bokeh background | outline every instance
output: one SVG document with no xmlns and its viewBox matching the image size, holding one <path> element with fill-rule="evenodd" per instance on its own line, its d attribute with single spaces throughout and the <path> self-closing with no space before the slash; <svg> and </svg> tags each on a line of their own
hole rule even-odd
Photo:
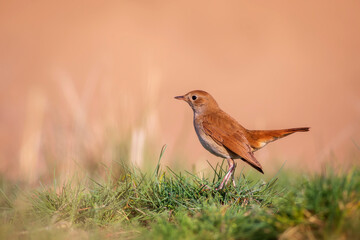
<svg viewBox="0 0 360 240">
<path fill-rule="evenodd" d="M 168 144 L 162 163 L 173 168 L 200 172 L 209 168 L 206 159 L 213 164 L 222 161 L 201 147 L 192 125 L 192 110 L 185 104 L 172 98 L 195 89 L 206 90 L 212 94 L 222 108 L 249 129 L 272 129 L 311 126 L 311 132 L 295 134 L 270 145 L 255 154 L 268 173 L 276 172 L 283 163 L 285 169 L 317 171 L 329 163 L 343 167 L 358 164 L 360 137 L 360 1 L 132 1 L 44 1 L 0 1 L 0 172 L 3 177 L 34 183 L 54 175 L 67 177 L 81 168 L 92 170 L 125 158 L 142 168 L 153 167 L 163 144 Z"/>
</svg>

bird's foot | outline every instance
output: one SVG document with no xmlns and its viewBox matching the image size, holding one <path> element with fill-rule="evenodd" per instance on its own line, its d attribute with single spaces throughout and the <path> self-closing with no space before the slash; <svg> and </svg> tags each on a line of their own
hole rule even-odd
<svg viewBox="0 0 360 240">
<path fill-rule="evenodd" d="M 224 185 L 222 182 L 219 186 L 220 187 L 215 188 L 216 191 L 219 191 L 223 189 Z"/>
</svg>

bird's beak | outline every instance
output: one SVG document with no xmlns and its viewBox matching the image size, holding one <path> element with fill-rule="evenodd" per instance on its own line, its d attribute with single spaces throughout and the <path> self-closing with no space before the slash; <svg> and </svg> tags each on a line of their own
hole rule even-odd
<svg viewBox="0 0 360 240">
<path fill-rule="evenodd" d="M 185 100 L 185 97 L 183 96 L 176 96 L 175 99 L 182 100 L 186 101 Z"/>
</svg>

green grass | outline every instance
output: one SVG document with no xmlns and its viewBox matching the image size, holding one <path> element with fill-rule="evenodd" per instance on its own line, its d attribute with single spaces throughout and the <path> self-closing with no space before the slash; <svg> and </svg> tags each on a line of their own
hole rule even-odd
<svg viewBox="0 0 360 240">
<path fill-rule="evenodd" d="M 80 180 L 72 179 L 59 187 L 55 180 L 51 186 L 45 186 L 35 189 L 27 189 L 1 181 L 0 200 L 0 239 L 102 239 L 106 238 L 135 239 L 292 239 L 355 239 L 360 237 L 360 169 L 355 169 L 343 173 L 328 171 L 320 175 L 287 177 L 286 174 L 279 174 L 280 181 L 274 178 L 266 182 L 241 176 L 237 181 L 237 188 L 229 185 L 222 191 L 214 190 L 227 170 L 220 166 L 215 166 L 212 178 L 200 178 L 190 173 L 178 173 L 170 169 L 162 170 L 159 163 L 153 172 L 145 174 L 137 169 L 120 164 L 122 170 L 120 175 L 114 176 L 112 171 L 108 170 L 107 178 L 98 180 L 88 178 Z"/>
</svg>

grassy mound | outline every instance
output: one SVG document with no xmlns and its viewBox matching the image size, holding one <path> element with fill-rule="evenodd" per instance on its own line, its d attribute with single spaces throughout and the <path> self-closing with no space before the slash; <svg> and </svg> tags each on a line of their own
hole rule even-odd
<svg viewBox="0 0 360 240">
<path fill-rule="evenodd" d="M 115 179 L 109 171 L 108 178 L 101 181 L 86 179 L 82 181 L 70 181 L 58 188 L 55 181 L 53 186 L 44 186 L 38 189 L 27 190 L 2 182 L 0 196 L 0 239 L 21 239 L 25 238 L 40 239 L 89 239 L 117 238 L 126 239 L 259 239 L 329 239 L 347 238 L 352 239 L 360 238 L 360 171 L 355 169 L 346 173 L 337 173 L 330 171 L 320 175 L 289 178 L 284 174 L 279 176 L 281 183 L 274 178 L 267 182 L 260 180 L 252 180 L 243 176 L 237 180 L 237 188 L 229 185 L 222 191 L 214 190 L 227 170 L 220 166 L 215 167 L 212 179 L 199 178 L 191 173 L 176 173 L 169 169 L 162 171 L 159 164 L 153 173 L 145 174 L 136 169 L 122 166 L 122 173 Z"/>
</svg>

